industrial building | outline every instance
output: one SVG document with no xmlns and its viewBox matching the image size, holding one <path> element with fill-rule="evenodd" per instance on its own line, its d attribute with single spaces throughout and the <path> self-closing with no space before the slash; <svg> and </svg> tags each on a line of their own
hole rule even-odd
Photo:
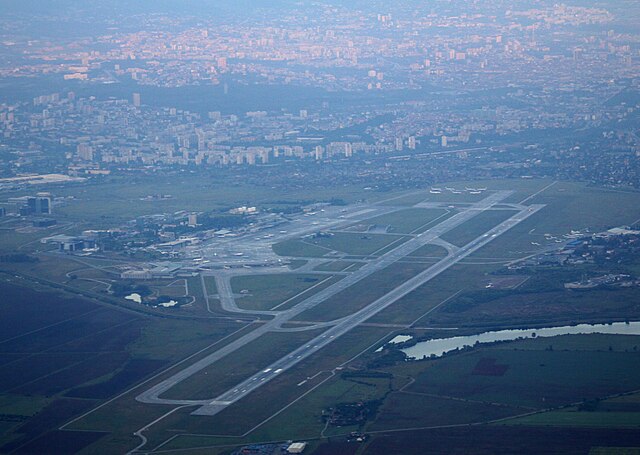
<svg viewBox="0 0 640 455">
<path fill-rule="evenodd" d="M 290 444 L 287 448 L 287 453 L 294 454 L 298 454 L 303 453 L 308 443 L 304 442 L 295 442 Z"/>
<path fill-rule="evenodd" d="M 40 228 L 44 228 L 53 226 L 57 224 L 57 221 L 53 219 L 45 218 L 39 218 L 41 219 L 36 219 L 32 221 L 32 226 Z"/>
<path fill-rule="evenodd" d="M 15 210 L 19 215 L 24 216 L 35 214 L 52 214 L 53 208 L 51 193 L 37 193 L 36 196 L 26 196 L 11 198 L 8 199 L 8 203 L 15 205 Z"/>
<path fill-rule="evenodd" d="M 72 252 L 81 251 L 87 249 L 95 248 L 96 245 L 94 240 L 83 237 L 64 235 L 61 234 L 40 239 L 40 242 L 44 244 L 56 244 L 60 252 Z"/>
</svg>

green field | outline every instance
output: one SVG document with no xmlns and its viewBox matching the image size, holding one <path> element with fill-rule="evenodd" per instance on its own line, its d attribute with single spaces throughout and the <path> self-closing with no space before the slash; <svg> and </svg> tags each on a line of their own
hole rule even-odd
<svg viewBox="0 0 640 455">
<path fill-rule="evenodd" d="M 427 266 L 423 264 L 405 263 L 397 262 L 386 268 L 373 274 L 331 297 L 317 306 L 306 311 L 297 316 L 298 321 L 328 321 L 349 315 L 363 308 L 396 287 L 400 284 L 424 270 Z"/>
<path fill-rule="evenodd" d="M 454 187 L 458 190 L 464 190 L 465 186 L 482 187 L 488 186 L 489 191 L 495 189 L 492 185 L 488 185 L 486 181 L 481 182 L 445 183 L 433 186 L 443 189 L 440 194 L 430 193 L 430 188 L 425 188 L 423 192 L 419 193 L 412 193 L 383 202 L 382 205 L 403 206 L 411 206 L 423 202 L 475 202 L 480 200 L 487 196 L 487 191 L 480 194 L 474 194 L 464 191 L 457 194 L 444 189 L 447 187 Z M 489 183 L 493 183 L 491 180 Z"/>
<path fill-rule="evenodd" d="M 636 287 L 613 289 L 595 289 L 585 292 L 574 292 L 555 287 L 558 283 L 541 282 L 539 285 L 547 284 L 547 288 L 535 289 L 528 286 L 533 277 L 520 288 L 512 290 L 479 289 L 462 293 L 432 314 L 431 319 L 435 322 L 443 325 L 472 323 L 481 326 L 497 326 L 513 324 L 514 322 L 525 323 L 530 325 L 572 323 L 577 321 L 592 322 L 635 319 L 640 309 L 640 289 Z"/>
<path fill-rule="evenodd" d="M 424 191 L 414 192 L 410 192 L 406 194 L 392 197 L 389 198 L 382 203 L 382 205 L 389 206 L 412 206 L 428 199 L 428 190 L 425 189 Z"/>
<path fill-rule="evenodd" d="M 385 394 L 392 386 L 392 380 L 385 378 L 359 378 L 355 380 L 344 379 L 339 377 L 330 380 L 306 396 L 289 411 L 278 416 L 269 424 L 271 432 L 280 427 L 287 430 L 280 433 L 272 433 L 271 436 L 283 438 L 289 433 L 299 434 L 301 438 L 317 437 L 323 429 L 322 410 L 338 403 L 347 402 L 364 401 L 383 398 Z M 358 425 L 329 429 L 324 434 L 330 436 L 334 433 L 343 434 L 348 431 L 357 430 Z"/>
<path fill-rule="evenodd" d="M 606 336 L 571 336 L 528 340 L 481 348 L 469 354 L 456 355 L 434 361 L 403 363 L 382 370 L 393 374 L 393 379 L 368 377 L 354 378 L 334 376 L 241 439 L 247 442 L 255 441 L 317 438 L 324 430 L 320 412 L 338 403 L 374 399 L 384 400 L 376 416 L 364 426 L 364 432 L 488 422 L 532 412 L 532 407 L 542 409 L 571 402 L 579 395 L 578 401 L 595 394 L 633 388 L 639 379 L 635 372 L 633 381 L 628 377 L 627 364 L 632 372 L 637 368 L 628 362 L 637 362 L 637 355 L 629 352 L 609 352 L 607 346 L 628 347 L 634 337 Z M 226 422 L 239 420 L 245 429 L 251 426 L 248 420 L 261 420 L 265 414 L 241 401 L 239 409 L 229 408 L 224 415 L 196 420 L 187 413 L 175 414 L 153 431 L 154 442 L 159 443 L 170 437 L 172 428 L 183 428 L 187 422 L 192 421 L 191 429 L 199 437 L 181 436 L 170 441 L 164 448 L 168 450 L 224 444 L 229 440 L 214 435 L 227 426 Z M 571 425 L 584 426 L 599 425 L 604 413 L 593 413 L 589 416 L 575 416 L 582 414 L 570 409 L 502 421 L 499 425 Z M 506 373 L 502 376 L 470 375 L 479 358 L 490 357 L 510 362 Z M 612 424 L 635 429 L 637 414 L 609 412 Z M 362 428 L 354 427 L 327 427 L 323 434 L 332 437 Z M 600 355 L 592 365 L 584 349 Z M 559 414 L 576 414 L 569 421 L 558 418 Z M 547 350 L 549 341 L 558 347 L 552 351 Z M 307 368 L 311 361 L 307 361 L 298 368 Z M 346 345 L 351 341 L 344 339 L 337 342 Z M 578 351 L 557 351 L 578 347 Z M 462 388 L 460 380 L 468 381 Z M 344 336 L 353 339 L 355 333 Z M 355 362 L 359 369 L 363 362 Z M 505 380 L 511 373 L 515 376 Z"/>
<path fill-rule="evenodd" d="M 573 335 L 546 339 L 534 339 L 480 348 L 468 354 L 454 355 L 433 361 L 404 363 L 381 369 L 394 374 L 392 378 L 334 376 L 313 390 L 298 387 L 297 395 L 303 397 L 246 436 L 234 440 L 252 441 L 317 438 L 321 433 L 330 437 L 360 429 L 356 426 L 324 428 L 321 411 L 339 403 L 382 398 L 383 403 L 375 417 L 364 425 L 364 432 L 488 422 L 529 413 L 533 410 L 562 405 L 592 397 L 631 390 L 640 383 L 640 375 L 637 371 L 638 354 L 623 351 L 631 346 L 635 337 L 594 335 L 582 336 Z M 243 402 L 213 418 L 193 419 L 186 410 L 170 417 L 151 433 L 157 444 L 171 436 L 173 428 L 182 428 L 191 418 L 193 431 L 199 437 L 183 436 L 171 440 L 164 449 L 180 449 L 229 443 L 228 439 L 214 436 L 224 430 L 239 435 L 255 421 L 260 421 L 268 414 L 260 411 L 248 412 L 252 404 Z M 578 412 L 571 409 L 500 421 L 499 425 L 611 426 L 617 428 L 637 428 L 639 412 Z M 479 360 L 488 357 L 495 359 L 497 364 L 509 364 L 504 375 L 472 374 Z M 242 426 L 234 431 L 228 425 L 229 421 L 242 422 Z M 270 393 L 270 384 L 255 394 Z M 365 363 L 356 361 L 354 365 L 359 372 Z M 315 364 L 306 360 L 298 369 Z M 346 346 L 351 341 L 346 339 L 336 342 Z M 548 351 L 549 343 L 554 344 L 554 350 Z M 353 339 L 355 333 L 344 336 Z M 605 413 L 611 418 L 607 423 Z"/>
<path fill-rule="evenodd" d="M 47 248 L 39 242 L 41 238 L 63 233 L 67 228 L 55 225 L 52 229 L 41 229 L 30 232 L 20 232 L 11 228 L 19 223 L 3 224 L 4 229 L 0 230 L 0 253 L 4 254 L 13 253 L 17 251 L 23 251 L 25 252 L 37 249 L 44 250 Z"/>
<path fill-rule="evenodd" d="M 442 308 L 446 308 L 450 301 L 459 295 L 470 290 L 484 288 L 481 283 L 486 277 L 486 272 L 496 266 L 470 265 L 456 264 L 428 282 L 400 299 L 373 317 L 370 322 L 383 323 L 394 323 L 424 325 L 442 325 L 449 328 L 448 321 L 441 321 L 436 318 Z M 456 328 L 468 321 L 456 320 Z M 429 267 L 429 264 L 423 264 L 423 268 Z"/>
<path fill-rule="evenodd" d="M 517 213 L 516 211 L 506 210 L 487 210 L 478 214 L 471 219 L 440 236 L 444 240 L 457 246 L 461 247 L 481 236 L 486 232 Z"/>
<path fill-rule="evenodd" d="M 201 211 L 246 205 L 248 200 L 253 204 L 267 207 L 274 206 L 282 206 L 284 201 L 294 203 L 300 201 L 300 195 L 296 193 L 284 194 L 280 189 L 244 184 L 231 184 L 211 175 L 199 173 L 162 178 L 150 175 L 120 176 L 112 176 L 82 184 L 59 186 L 53 190 L 56 197 L 66 198 L 64 205 L 56 207 L 56 217 L 72 221 L 87 222 L 93 225 L 120 220 L 125 221 L 132 217 L 128 210 L 123 212 L 122 207 L 136 206 L 136 216 L 158 213 L 172 213 L 180 210 Z M 365 198 L 381 198 L 387 195 L 368 192 L 356 186 L 349 188 L 318 188 L 305 191 L 305 201 L 322 201 L 337 197 L 350 201 Z M 20 195 L 25 192 L 0 192 L 0 200 L 6 198 Z M 151 195 L 169 195 L 172 197 L 146 201 L 141 199 Z"/>
<path fill-rule="evenodd" d="M 418 259 L 438 258 L 442 258 L 446 256 L 447 252 L 445 248 L 438 245 L 431 244 L 427 244 L 412 252 L 409 257 Z"/>
<path fill-rule="evenodd" d="M 274 245 L 277 254 L 294 257 L 326 257 L 315 270 L 334 273 L 289 273 L 235 277 L 231 283 L 241 308 L 269 310 L 288 300 L 280 309 L 287 309 L 379 255 L 452 214 L 444 210 L 408 208 L 421 201 L 453 202 L 459 206 L 484 198 L 493 190 L 514 189 L 507 202 L 520 202 L 540 191 L 524 204 L 547 204 L 544 209 L 321 350 L 215 417 L 192 417 L 193 406 L 177 411 L 146 430 L 149 450 L 171 439 L 160 451 L 268 440 L 310 439 L 347 433 L 357 427 L 325 428 L 321 411 L 340 402 L 376 399 L 384 400 L 376 415 L 361 428 L 366 432 L 485 422 L 514 415 L 514 419 L 466 428 L 503 430 L 516 429 L 635 429 L 640 426 L 640 394 L 625 395 L 640 388 L 640 337 L 597 335 L 525 340 L 480 348 L 435 360 L 370 366 L 381 355 L 371 352 L 396 333 L 437 336 L 466 334 L 493 327 L 636 319 L 640 306 L 640 289 L 598 289 L 578 294 L 563 290 L 562 283 L 580 278 L 582 272 L 599 273 L 609 266 L 517 271 L 526 280 L 518 288 L 487 288 L 485 284 L 510 275 L 495 274 L 509 260 L 526 256 L 537 250 L 530 242 L 543 243 L 545 233 L 561 236 L 573 229 L 596 231 L 640 220 L 639 193 L 591 187 L 584 184 L 521 179 L 437 185 L 489 187 L 482 195 L 413 193 L 379 193 L 351 187 L 312 191 L 305 199 L 388 200 L 383 204 L 406 208 L 359 224 L 389 226 L 389 234 L 335 232 L 333 236 L 291 240 Z M 94 356 L 68 370 L 82 387 L 112 383 L 124 366 L 102 375 L 103 360 L 114 351 L 128 359 L 156 362 L 129 382 L 96 399 L 73 399 L 88 411 L 120 393 L 124 395 L 73 424 L 71 428 L 110 432 L 84 453 L 125 453 L 140 442 L 131 434 L 171 410 L 171 406 L 138 404 L 134 398 L 144 387 L 125 392 L 137 383 L 194 354 L 187 362 L 162 373 L 148 385 L 165 378 L 261 323 L 242 328 L 244 323 L 220 312 L 219 301 L 210 298 L 213 313 L 207 312 L 200 277 L 177 280 L 147 282 L 154 293 L 180 297 L 186 291 L 195 298 L 194 305 L 153 317 L 124 311 L 109 323 L 99 316 L 109 308 L 101 304 L 88 324 L 29 339 L 34 348 L 14 345 L 0 353 L 9 392 L 0 396 L 0 414 L 28 417 L 46 409 L 71 388 L 47 396 L 46 390 L 69 378 L 55 374 L 16 385 L 14 375 L 32 373 L 27 369 L 12 369 L 19 356 L 55 359 L 77 355 Z M 299 202 L 295 193 L 284 195 L 276 189 L 224 184 L 198 174 L 157 183 L 148 178 L 134 178 L 131 184 L 117 177 L 102 183 L 55 189 L 56 196 L 77 195 L 55 209 L 62 222 L 77 223 L 69 232 L 95 227 L 111 227 L 140 215 L 185 210 L 223 209 L 249 203 L 265 208 Z M 318 331 L 268 333 L 168 391 L 166 398 L 212 398 L 316 335 Z M 354 313 L 446 255 L 444 247 L 427 245 L 398 263 L 376 273 L 297 317 L 298 321 L 328 321 Z M 3 280 L 14 274 L 32 275 L 111 301 L 104 291 L 118 275 L 118 262 L 41 255 L 39 264 L 2 264 Z M 501 204 L 444 235 L 444 239 L 461 246 L 514 214 Z M 0 242 L 0 250 L 41 248 L 39 233 L 8 233 Z M 10 322 L 11 314 L 6 313 L 4 329 L 60 316 L 42 301 L 44 310 Z M 88 353 L 80 335 L 100 338 L 94 346 L 106 352 Z M 48 343 L 52 336 L 66 337 L 71 331 L 79 336 L 71 342 Z M 172 194 L 172 198 L 147 202 L 139 199 L 150 194 Z M 640 271 L 638 263 L 610 266 L 619 271 Z M 193 450 L 184 453 L 229 453 L 230 448 Z M 204 277 L 209 296 L 217 294 L 213 277 Z M 17 435 L 14 423 L 1 422 L 0 431 Z M 91 380 L 81 381 L 87 367 L 97 369 Z M 393 377 L 366 376 L 373 372 L 391 373 Z M 136 207 L 136 213 L 122 212 L 121 206 Z M 342 373 L 364 373 L 356 379 Z M 64 424 L 51 419 L 51 429 Z M 374 436 L 375 443 L 389 436 Z M 287 323 L 283 328 L 304 327 Z"/>
<path fill-rule="evenodd" d="M 255 310 L 269 310 L 273 309 L 284 310 L 294 305 L 303 299 L 308 297 L 339 280 L 340 277 L 321 274 L 289 274 L 250 275 L 233 277 L 231 282 L 234 293 L 242 295 L 235 300 L 240 308 Z"/>
<path fill-rule="evenodd" d="M 572 230 L 583 230 L 587 228 L 592 232 L 600 232 L 609 228 L 633 223 L 640 219 L 640 192 L 622 191 L 588 186 L 584 184 L 567 182 L 558 182 L 527 202 L 527 204 L 546 204 L 545 208 L 500 236 L 498 240 L 485 246 L 472 255 L 478 257 L 501 257 L 510 258 L 519 257 L 535 251 L 536 247 L 531 242 L 547 245 L 543 234 L 547 233 L 560 237 Z M 524 194 L 518 193 L 511 198 L 515 201 Z M 528 182 L 533 185 L 535 181 Z"/>
<path fill-rule="evenodd" d="M 1 453 L 9 452 L 29 444 L 39 438 L 48 438 L 53 431 L 75 416 L 99 405 L 161 371 L 172 363 L 184 359 L 189 355 L 209 346 L 243 327 L 234 321 L 193 320 L 188 322 L 165 318 L 149 318 L 130 311 L 125 311 L 40 285 L 21 286 L 21 281 L 3 275 L 0 287 L 3 318 L 0 322 L 0 343 L 3 353 L 0 357 L 0 420 L 8 419 L 12 425 L 3 425 L 0 439 Z M 152 410 L 146 409 L 140 417 L 147 418 Z M 65 433 L 62 445 L 66 436 L 73 441 L 74 433 Z M 126 420 L 127 426 L 136 420 Z"/>
<path fill-rule="evenodd" d="M 399 233 L 410 234 L 416 232 L 421 232 L 453 215 L 450 211 L 443 209 L 432 209 L 414 208 L 412 209 L 403 209 L 384 215 L 362 221 L 357 224 L 385 226 L 389 226 L 388 233 Z"/>
<path fill-rule="evenodd" d="M 175 435 L 175 428 L 189 428 L 189 433 L 204 435 L 241 435 L 262 422 L 260 426 L 243 438 L 214 437 L 200 439 L 200 446 L 235 443 L 242 441 L 258 441 L 286 439 L 286 435 L 294 435 L 292 429 L 300 430 L 307 435 L 321 432 L 323 424 L 318 418 L 322 409 L 310 408 L 305 405 L 306 400 L 311 394 L 305 396 L 280 414 L 274 415 L 311 390 L 321 390 L 314 387 L 331 377 L 330 372 L 336 366 L 352 358 L 389 333 L 389 329 L 364 327 L 355 329 L 334 342 L 329 349 L 313 355 L 290 370 L 283 373 L 247 397 L 216 416 L 210 417 L 201 416 L 195 417 L 188 415 L 192 408 L 188 408 L 183 412 L 174 414 L 153 428 L 147 436 L 151 437 L 153 442 L 158 444 Z M 167 445 L 167 448 L 186 448 L 189 443 L 179 438 Z M 377 393 L 365 385 L 358 393 Z M 322 400 L 323 403 L 336 404 L 330 400 Z M 352 387 L 354 383 L 348 383 L 346 387 Z M 274 416 L 272 420 L 264 420 Z"/>
<path fill-rule="evenodd" d="M 241 324 L 235 323 L 200 320 L 202 321 L 185 321 L 166 319 L 158 319 L 142 329 L 141 336 L 128 347 L 133 356 L 155 359 L 167 359 L 172 362 L 179 361 L 187 355 L 209 346 L 218 340 L 243 327 Z"/>
<path fill-rule="evenodd" d="M 179 399 L 203 399 L 214 398 L 219 394 L 227 390 L 286 354 L 318 335 L 323 330 L 309 330 L 311 331 L 288 333 L 268 333 L 241 348 L 230 355 L 223 358 L 214 364 L 186 379 L 164 393 L 162 398 Z"/>
<path fill-rule="evenodd" d="M 593 399 L 640 388 L 640 353 L 608 350 L 609 346 L 601 344 L 599 350 L 562 350 L 554 345 L 555 339 L 539 339 L 537 350 L 528 349 L 524 350 L 518 349 L 518 343 L 512 343 L 476 350 L 466 354 L 448 356 L 433 363 L 432 367 L 416 377 L 416 382 L 406 390 L 478 401 L 501 403 L 507 405 L 541 409 L 573 403 L 585 399 Z M 490 359 L 494 364 L 505 368 L 504 373 L 476 373 L 483 359 Z"/>
<path fill-rule="evenodd" d="M 276 254 L 283 256 L 318 257 L 322 257 L 331 254 L 341 253 L 346 255 L 357 256 L 379 255 L 380 251 L 388 247 L 396 247 L 408 240 L 409 236 L 399 236 L 379 234 L 373 234 L 340 232 L 334 233 L 328 237 L 308 238 L 297 240 L 289 240 L 275 244 L 273 248 Z"/>
<path fill-rule="evenodd" d="M 292 239 L 277 243 L 272 246 L 273 250 L 277 255 L 293 257 L 310 257 L 308 258 L 321 257 L 333 253 L 333 251 L 325 248 L 320 247 L 308 242 L 300 240 Z"/>
<path fill-rule="evenodd" d="M 581 412 L 575 409 L 555 411 L 531 415 L 507 421 L 508 425 L 519 425 L 534 426 L 541 425 L 548 426 L 589 427 L 632 428 L 640 428 L 640 412 L 616 412 L 608 411 L 600 412 L 596 411 L 590 412 Z"/>
<path fill-rule="evenodd" d="M 0 415 L 16 415 L 28 417 L 34 415 L 52 401 L 51 398 L 38 396 L 34 397 L 29 397 L 21 395 L 9 394 L 2 394 L 0 397 Z"/>
<path fill-rule="evenodd" d="M 640 447 L 592 447 L 590 451 L 589 450 L 589 455 L 640 455 Z"/>
<path fill-rule="evenodd" d="M 156 377 L 153 381 L 162 381 L 186 366 L 184 362 L 195 362 L 220 347 L 222 343 L 237 339 L 249 331 L 254 330 L 255 326 L 236 326 L 235 331 L 227 332 L 225 337 L 216 336 L 210 323 L 194 325 L 191 321 L 165 321 L 165 324 L 153 324 L 146 329 L 142 338 L 132 346 L 132 352 L 137 356 L 161 359 L 170 357 L 172 365 Z M 165 405 L 146 405 L 135 400 L 135 396 L 143 390 L 140 386 L 129 390 L 120 397 L 95 410 L 86 416 L 70 425 L 70 429 L 76 429 L 82 431 L 105 431 L 113 433 L 116 445 L 120 447 L 119 452 L 133 444 L 135 438 L 130 437 L 129 429 L 133 426 L 141 426 L 148 423 L 147 419 L 158 417 L 168 411 Z M 157 340 L 167 340 L 161 343 Z"/>
<path fill-rule="evenodd" d="M 363 262 L 343 261 L 333 261 L 329 262 L 326 262 L 314 268 L 314 270 L 321 271 L 338 272 L 342 272 L 353 271 L 357 270 L 364 264 Z"/>
<path fill-rule="evenodd" d="M 410 392 L 397 392 L 390 395 L 381 409 L 375 421 L 366 428 L 370 431 L 375 431 L 460 424 L 489 421 L 506 417 L 522 412 L 519 408 L 471 401 L 467 402 L 443 397 L 423 395 Z"/>
</svg>

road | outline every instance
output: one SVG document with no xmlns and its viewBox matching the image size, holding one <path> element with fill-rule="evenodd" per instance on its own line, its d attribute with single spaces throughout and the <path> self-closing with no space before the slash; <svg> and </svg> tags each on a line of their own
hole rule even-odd
<svg viewBox="0 0 640 455">
<path fill-rule="evenodd" d="M 258 316 L 263 315 L 273 316 L 279 314 L 279 311 L 271 310 L 249 310 L 240 308 L 235 300 L 238 296 L 233 291 L 231 283 L 231 279 L 235 276 L 278 274 L 290 272 L 288 268 L 276 267 L 261 267 L 248 269 L 243 268 L 237 269 L 221 270 L 213 272 L 202 272 L 200 275 L 208 311 L 212 313 L 209 300 L 214 295 L 209 295 L 204 277 L 209 276 L 214 278 L 217 290 L 217 298 L 219 299 L 221 308 L 226 312 L 239 313 Z M 316 275 L 325 275 L 329 277 L 333 277 L 337 275 L 348 275 L 348 272 L 324 271 L 318 271 L 313 269 L 327 261 L 325 260 L 310 260 L 306 265 L 295 270 L 296 273 L 310 273 Z"/>
<path fill-rule="evenodd" d="M 281 326 L 301 313 L 315 306 L 376 272 L 382 270 L 427 244 L 438 241 L 439 236 L 465 222 L 503 200 L 512 193 L 508 191 L 498 191 L 444 221 L 421 234 L 417 235 L 401 245 L 360 268 L 336 283 L 307 298 L 291 309 L 277 313 L 273 319 L 261 325 L 251 332 L 231 342 L 225 346 L 138 395 L 136 399 L 144 403 L 182 405 L 203 405 L 193 414 L 214 415 L 227 406 L 239 400 L 270 380 L 320 349 L 404 296 L 433 278 L 526 218 L 539 210 L 543 206 L 531 206 L 523 209 L 515 215 L 463 247 L 458 249 L 450 248 L 448 256 L 351 316 L 333 322 L 333 326 L 310 342 L 288 354 L 261 371 L 216 398 L 205 400 L 186 400 L 166 399 L 159 397 L 180 382 L 199 372 L 268 332 L 280 330 Z M 231 290 L 226 290 L 228 296 Z"/>
</svg>

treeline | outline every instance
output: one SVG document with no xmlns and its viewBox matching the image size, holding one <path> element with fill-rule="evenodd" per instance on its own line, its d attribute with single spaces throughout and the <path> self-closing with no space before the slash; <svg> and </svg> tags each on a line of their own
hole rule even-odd
<svg viewBox="0 0 640 455">
<path fill-rule="evenodd" d="M 0 263 L 35 263 L 40 262 L 38 258 L 22 253 L 14 253 L 12 254 L 0 255 Z"/>
</svg>

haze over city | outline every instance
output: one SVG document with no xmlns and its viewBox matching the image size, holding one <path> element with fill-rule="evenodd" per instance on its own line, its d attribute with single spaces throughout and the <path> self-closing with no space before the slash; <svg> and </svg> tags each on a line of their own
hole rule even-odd
<svg viewBox="0 0 640 455">
<path fill-rule="evenodd" d="M 0 1 L 0 406 L 0 454 L 170 453 L 257 454 L 366 454 L 531 453 L 622 454 L 640 450 L 640 356 L 638 349 L 640 330 L 640 5 L 633 1 L 331 1 L 252 0 Z"/>
</svg>

